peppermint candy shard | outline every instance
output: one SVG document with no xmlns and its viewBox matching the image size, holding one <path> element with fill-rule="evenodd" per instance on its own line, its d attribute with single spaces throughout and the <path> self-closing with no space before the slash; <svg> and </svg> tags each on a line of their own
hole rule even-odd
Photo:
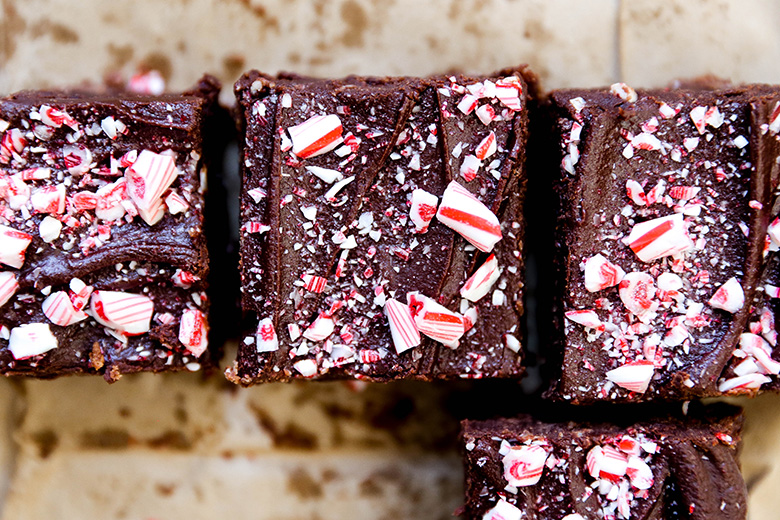
<svg viewBox="0 0 780 520">
<path fill-rule="evenodd" d="M 678 213 L 666 217 L 662 217 L 639 223 L 634 225 L 629 236 L 623 239 L 624 243 L 629 246 L 641 261 L 648 263 L 660 258 L 681 253 L 693 248 L 693 243 L 688 234 L 683 215 Z"/>
<path fill-rule="evenodd" d="M 19 287 L 16 274 L 8 271 L 0 272 L 0 308 L 11 299 L 18 289 Z"/>
<path fill-rule="evenodd" d="M 309 359 L 303 359 L 293 364 L 293 366 L 302 376 L 306 378 L 310 378 L 314 377 L 318 373 L 318 369 L 316 361 Z"/>
<path fill-rule="evenodd" d="M 434 195 L 420 188 L 413 190 L 411 197 L 410 219 L 413 222 L 418 233 L 426 233 L 430 223 L 436 214 L 438 203 L 438 198 Z"/>
<path fill-rule="evenodd" d="M 11 330 L 9 339 L 8 348 L 15 360 L 25 359 L 45 353 L 59 346 L 56 338 L 52 333 L 48 324 L 42 323 L 32 323 L 18 326 Z"/>
<path fill-rule="evenodd" d="M 610 445 L 604 446 L 596 446 L 589 451 L 586 457 L 586 463 L 589 474 L 594 478 L 598 479 L 601 478 L 609 480 L 614 483 L 627 473 L 628 465 L 628 460 L 627 456 Z"/>
<path fill-rule="evenodd" d="M 4 225 L 0 225 L 0 263 L 18 269 L 22 267 L 24 263 L 26 250 L 32 240 L 31 235 Z"/>
<path fill-rule="evenodd" d="M 436 302 L 432 299 L 418 292 L 407 293 L 407 303 L 418 331 L 433 339 L 451 348 L 457 348 L 460 338 L 465 332 L 465 325 L 463 316 L 450 310 Z"/>
<path fill-rule="evenodd" d="M 385 304 L 385 313 L 387 317 L 394 345 L 398 354 L 400 354 L 421 344 L 421 337 L 411 312 L 408 306 L 390 297 Z"/>
<path fill-rule="evenodd" d="M 154 309 L 154 304 L 150 298 L 142 295 L 115 291 L 104 291 L 100 290 L 93 292 L 90 303 L 91 315 L 100 323 L 125 335 L 131 336 L 144 334 L 150 330 L 150 323 Z"/>
<path fill-rule="evenodd" d="M 313 116 L 303 123 L 287 128 L 293 143 L 292 152 L 297 156 L 303 159 L 320 155 L 328 152 L 334 149 L 343 142 L 342 135 L 343 131 L 342 124 L 338 116 L 334 114 Z"/>
<path fill-rule="evenodd" d="M 497 260 L 494 254 L 491 254 L 479 269 L 468 279 L 460 290 L 461 296 L 472 302 L 477 302 L 487 294 L 500 276 L 500 271 Z"/>
<path fill-rule="evenodd" d="M 499 500 L 493 508 L 486 512 L 482 519 L 483 520 L 520 520 L 523 516 L 522 511 L 502 498 L 499 498 Z"/>
<path fill-rule="evenodd" d="M 627 465 L 626 473 L 630 480 L 632 486 L 637 489 L 644 490 L 652 488 L 654 482 L 654 478 L 652 470 L 647 463 L 645 463 L 639 456 L 630 456 Z"/>
<path fill-rule="evenodd" d="M 708 302 L 711 307 L 724 310 L 733 314 L 739 311 L 744 306 L 744 292 L 742 287 L 737 278 L 733 277 L 721 285 Z"/>
<path fill-rule="evenodd" d="M 568 311 L 564 314 L 567 319 L 575 323 L 582 325 L 587 328 L 592 329 L 598 329 L 603 327 L 603 324 L 594 310 L 576 310 L 572 311 Z"/>
<path fill-rule="evenodd" d="M 304 283 L 304 288 L 312 292 L 317 293 L 321 293 L 325 288 L 327 281 L 324 277 L 309 274 L 305 274 L 301 277 Z"/>
<path fill-rule="evenodd" d="M 274 327 L 273 322 L 270 318 L 265 318 L 259 321 L 255 338 L 256 342 L 257 352 L 271 352 L 279 350 L 279 343 L 277 334 Z"/>
<path fill-rule="evenodd" d="M 502 234 L 500 224 L 496 215 L 464 187 L 455 181 L 451 181 L 444 193 L 436 217 L 444 224 L 460 234 L 469 242 L 483 252 L 490 252 L 495 244 L 502 238 Z"/>
<path fill-rule="evenodd" d="M 639 360 L 623 365 L 606 373 L 606 378 L 621 387 L 633 392 L 644 393 L 647 389 L 654 374 L 655 367 L 653 361 Z"/>
<path fill-rule="evenodd" d="M 207 349 L 208 345 L 208 331 L 204 314 L 200 310 L 194 309 L 188 309 L 181 315 L 178 337 L 179 341 L 186 347 L 186 349 L 196 357 L 200 357 Z"/>
<path fill-rule="evenodd" d="M 321 315 L 316 318 L 302 334 L 305 338 L 316 342 L 324 340 L 332 334 L 335 328 L 335 325 L 333 319 L 325 315 Z"/>
<path fill-rule="evenodd" d="M 178 174 L 173 156 L 165 154 L 160 154 L 147 150 L 142 150 L 135 161 L 125 172 L 126 187 L 128 195 L 138 209 L 138 213 L 147 224 L 154 225 L 161 217 L 160 212 L 165 212 L 161 197 L 174 181 Z"/>
<path fill-rule="evenodd" d="M 65 327 L 87 319 L 88 315 L 74 306 L 71 299 L 67 293 L 63 291 L 59 291 L 49 295 L 42 303 L 42 311 L 51 322 L 57 325 Z"/>
<path fill-rule="evenodd" d="M 576 513 L 572 513 L 572 514 L 567 515 L 560 520 L 586 520 L 580 514 Z"/>
<path fill-rule="evenodd" d="M 632 272 L 625 275 L 619 284 L 619 297 L 627 309 L 641 320 L 646 322 L 653 317 L 658 306 L 658 302 L 654 301 L 656 290 L 653 278 L 649 274 L 642 272 Z"/>
<path fill-rule="evenodd" d="M 758 373 L 751 373 L 745 375 L 736 377 L 721 381 L 718 387 L 718 391 L 722 393 L 732 392 L 737 393 L 759 389 L 762 385 L 773 381 L 765 375 Z"/>
<path fill-rule="evenodd" d="M 548 453 L 542 446 L 536 445 L 528 446 L 513 446 L 503 458 L 504 476 L 510 486 L 521 487 L 533 485 L 537 484 L 541 477 L 546 462 L 548 457 Z"/>
<path fill-rule="evenodd" d="M 585 263 L 584 276 L 584 282 L 586 290 L 590 292 L 596 292 L 619 284 L 626 274 L 623 269 L 609 261 L 600 254 L 596 254 L 588 259 Z"/>
</svg>

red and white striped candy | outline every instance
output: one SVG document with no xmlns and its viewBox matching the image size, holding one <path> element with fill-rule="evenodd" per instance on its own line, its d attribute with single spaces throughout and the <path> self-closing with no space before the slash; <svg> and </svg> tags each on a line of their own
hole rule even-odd
<svg viewBox="0 0 780 520">
<path fill-rule="evenodd" d="M 171 279 L 174 285 L 186 289 L 188 289 L 197 281 L 201 279 L 192 273 L 181 269 L 177 269 Z"/>
<path fill-rule="evenodd" d="M 780 217 L 776 217 L 772 222 L 767 229 L 768 234 L 771 240 L 775 245 L 780 246 Z"/>
<path fill-rule="evenodd" d="M 47 105 L 42 105 L 39 109 L 39 113 L 42 123 L 53 128 L 58 128 L 65 124 L 75 130 L 79 124 L 64 111 L 59 110 Z"/>
<path fill-rule="evenodd" d="M 308 378 L 314 377 L 317 373 L 318 369 L 316 361 L 311 359 L 303 359 L 293 364 L 293 366 L 303 377 Z"/>
<path fill-rule="evenodd" d="M 568 515 L 567 515 L 560 520 L 584 520 L 586 519 L 579 514 L 577 513 L 573 513 Z"/>
<path fill-rule="evenodd" d="M 304 159 L 326 153 L 334 149 L 343 142 L 342 134 L 343 130 L 341 121 L 336 114 L 313 116 L 301 124 L 287 128 L 293 143 L 292 152 L 297 156 Z"/>
<path fill-rule="evenodd" d="M 62 149 L 64 164 L 70 174 L 76 176 L 81 175 L 89 171 L 92 161 L 92 155 L 90 150 L 83 145 L 79 144 L 75 144 L 73 145 L 65 145 Z"/>
<path fill-rule="evenodd" d="M 640 206 L 648 205 L 647 197 L 641 184 L 633 179 L 629 179 L 626 183 L 626 191 L 629 198 L 636 204 Z"/>
<path fill-rule="evenodd" d="M 301 277 L 304 282 L 304 288 L 312 292 L 317 293 L 321 293 L 324 289 L 326 285 L 327 281 L 324 277 L 309 274 L 305 274 Z"/>
<path fill-rule="evenodd" d="M 85 284 L 83 281 L 77 278 L 72 278 L 69 284 L 69 297 L 73 305 L 76 310 L 83 310 L 90 298 L 93 291 L 93 287 Z"/>
<path fill-rule="evenodd" d="M 633 455 L 637 456 L 641 454 L 642 450 L 640 443 L 636 440 L 626 435 L 625 435 L 618 441 L 617 448 L 619 449 L 628 455 Z"/>
<path fill-rule="evenodd" d="M 699 193 L 701 189 L 700 187 L 686 186 L 674 186 L 669 189 L 669 195 L 673 198 L 683 201 L 692 199 Z"/>
<path fill-rule="evenodd" d="M 15 153 L 21 153 L 24 149 L 26 142 L 21 131 L 16 127 L 5 132 L 0 142 L 0 163 L 4 164 L 8 164 Z"/>
<path fill-rule="evenodd" d="M 627 468 L 626 472 L 630 480 L 632 486 L 637 489 L 642 490 L 650 489 L 653 485 L 654 481 L 652 469 L 641 458 L 634 456 L 628 458 Z"/>
<path fill-rule="evenodd" d="M 540 479 L 549 453 L 541 446 L 537 445 L 529 446 L 514 446 L 510 450 L 503 458 L 504 476 L 510 486 L 521 487 L 533 485 L 537 484 Z"/>
<path fill-rule="evenodd" d="M 656 290 L 653 279 L 649 274 L 642 272 L 632 272 L 625 275 L 619 284 L 619 295 L 621 300 L 627 309 L 641 320 L 652 314 L 658 306 L 653 300 Z"/>
<path fill-rule="evenodd" d="M 631 139 L 631 146 L 636 149 L 645 150 L 660 150 L 662 146 L 661 142 L 658 138 L 651 134 L 646 132 L 643 132 L 638 134 Z"/>
<path fill-rule="evenodd" d="M 418 233 L 426 233 L 430 223 L 436 214 L 438 203 L 438 198 L 434 195 L 422 189 L 416 189 L 412 192 L 411 199 L 410 218 L 414 224 Z"/>
<path fill-rule="evenodd" d="M 640 260 L 648 263 L 663 257 L 677 254 L 691 249 L 694 245 L 688 234 L 682 213 L 669 216 L 658 218 L 643 222 L 634 225 L 629 236 L 623 239 L 624 243 L 630 247 Z"/>
<path fill-rule="evenodd" d="M 178 337 L 179 341 L 186 347 L 186 349 L 196 357 L 200 357 L 206 350 L 208 346 L 208 331 L 204 314 L 200 310 L 194 309 L 188 309 L 181 315 Z"/>
<path fill-rule="evenodd" d="M 774 136 L 780 132 L 780 102 L 777 102 L 774 107 L 769 119 L 768 129 Z"/>
<path fill-rule="evenodd" d="M 70 199 L 70 205 L 77 211 L 94 210 L 97 206 L 98 202 L 98 198 L 96 194 L 92 192 L 84 191 L 86 192 L 79 192 L 73 195 Z"/>
<path fill-rule="evenodd" d="M 8 271 L 0 272 L 0 308 L 11 299 L 18 289 L 19 287 L 16 274 Z"/>
<path fill-rule="evenodd" d="M 482 520 L 520 520 L 524 516 L 521 510 L 516 507 L 502 498 L 499 498 L 499 500 L 493 508 L 486 512 L 482 518 Z"/>
<path fill-rule="evenodd" d="M 477 307 L 471 307 L 463 313 L 464 327 L 464 332 L 468 332 L 476 323 L 479 315 L 478 312 Z M 517 352 L 519 352 L 519 343 L 514 336 L 507 334 L 504 339 L 507 346 Z"/>
<path fill-rule="evenodd" d="M 170 214 L 174 215 L 185 212 L 189 207 L 188 202 L 173 189 L 165 198 L 165 203 L 167 207 Z"/>
<path fill-rule="evenodd" d="M 623 269 L 609 261 L 601 255 L 602 254 L 597 254 L 585 261 L 584 278 L 585 289 L 591 292 L 596 292 L 619 284 L 626 274 Z"/>
<path fill-rule="evenodd" d="M 161 198 L 164 192 L 170 187 L 178 174 L 173 156 L 160 154 L 147 150 L 142 150 L 133 164 L 125 172 L 126 187 L 127 193 L 138 209 L 138 213 L 147 224 L 152 225 L 161 219 L 160 210 L 164 211 Z"/>
<path fill-rule="evenodd" d="M 279 350 L 279 341 L 274 327 L 273 322 L 270 318 L 265 318 L 259 321 L 255 337 L 257 350 L 259 352 L 271 352 Z"/>
<path fill-rule="evenodd" d="M 416 326 L 411 312 L 408 306 L 394 299 L 390 298 L 385 302 L 385 313 L 387 317 L 394 345 L 398 354 L 400 354 L 421 344 L 421 338 Z"/>
<path fill-rule="evenodd" d="M 129 336 L 139 335 L 148 332 L 150 328 L 150 323 L 154 309 L 154 304 L 150 298 L 142 295 L 115 291 L 107 291 L 97 290 L 92 295 L 90 305 L 92 316 L 101 324 Z"/>
<path fill-rule="evenodd" d="M 522 107 L 520 100 L 520 96 L 522 93 L 522 85 L 519 79 L 515 76 L 509 76 L 496 81 L 495 92 L 496 98 L 506 107 L 514 111 L 520 111 Z"/>
<path fill-rule="evenodd" d="M 468 279 L 460 290 L 461 296 L 473 302 L 477 302 L 488 293 L 500 275 L 500 271 L 497 260 L 494 254 L 491 254 L 479 269 Z"/>
<path fill-rule="evenodd" d="M 487 126 L 496 118 L 496 113 L 492 106 L 488 104 L 485 104 L 478 107 L 475 113 L 482 123 Z"/>
<path fill-rule="evenodd" d="M 707 107 L 697 106 L 690 111 L 690 117 L 700 135 L 703 134 L 706 128 L 705 115 L 707 111 Z"/>
<path fill-rule="evenodd" d="M 646 391 L 653 376 L 655 368 L 653 361 L 641 360 L 637 360 L 626 364 L 615 369 L 611 370 L 606 373 L 606 378 L 619 386 L 634 392 L 643 393 Z"/>
<path fill-rule="evenodd" d="M 11 330 L 9 340 L 8 349 L 16 360 L 28 358 L 42 354 L 58 347 L 58 341 L 51 332 L 48 324 L 42 323 L 23 324 Z"/>
<path fill-rule="evenodd" d="M 719 392 L 724 393 L 736 390 L 754 390 L 760 388 L 763 384 L 771 382 L 770 378 L 762 374 L 757 373 L 753 373 L 728 379 L 721 382 L 718 388 Z"/>
<path fill-rule="evenodd" d="M 65 185 L 61 183 L 53 186 L 47 186 L 39 188 L 33 191 L 30 200 L 34 210 L 37 213 L 62 214 L 65 210 L 66 192 Z"/>
<path fill-rule="evenodd" d="M 475 150 L 475 156 L 481 161 L 486 159 L 492 156 L 497 150 L 496 137 L 495 133 L 492 130 L 477 146 Z"/>
<path fill-rule="evenodd" d="M 460 338 L 465 332 L 465 325 L 461 315 L 450 310 L 418 292 L 407 293 L 407 302 L 416 327 L 419 331 L 432 339 L 452 348 L 457 348 Z"/>
<path fill-rule="evenodd" d="M 325 315 L 321 315 L 316 318 L 302 334 L 305 338 L 315 342 L 323 340 L 327 338 L 333 333 L 335 326 L 333 319 Z"/>
<path fill-rule="evenodd" d="M 744 291 L 739 281 L 734 276 L 718 288 L 718 289 L 708 302 L 711 307 L 724 310 L 733 314 L 739 311 L 744 306 Z"/>
<path fill-rule="evenodd" d="M 82 311 L 75 308 L 68 294 L 64 291 L 58 291 L 48 296 L 42 303 L 42 310 L 44 314 L 54 324 L 65 327 L 87 319 L 87 314 Z"/>
<path fill-rule="evenodd" d="M 502 234 L 500 224 L 496 215 L 465 188 L 455 181 L 452 181 L 445 191 L 438 209 L 437 216 L 438 220 L 460 234 L 468 241 L 483 252 L 490 252 L 495 244 L 502 238 Z"/>
<path fill-rule="evenodd" d="M 755 359 L 764 374 L 780 374 L 780 363 L 771 358 L 771 347 L 762 337 L 751 333 L 744 333 L 740 335 L 740 349 Z"/>
<path fill-rule="evenodd" d="M 26 250 L 33 238 L 30 235 L 7 226 L 0 225 L 0 263 L 4 264 L 17 269 L 22 267 L 24 263 Z"/>
<path fill-rule="evenodd" d="M 122 203 L 127 199 L 126 186 L 126 182 L 123 177 L 114 182 L 101 187 L 95 194 L 97 201 L 95 207 L 95 213 L 98 219 L 109 222 L 117 220 L 123 217 L 126 210 Z"/>
<path fill-rule="evenodd" d="M 590 329 L 596 329 L 603 328 L 603 324 L 594 310 L 575 310 L 573 311 L 567 311 L 564 316 L 571 321 Z"/>
<path fill-rule="evenodd" d="M 469 154 L 465 156 L 461 165 L 460 169 L 460 173 L 467 182 L 473 181 L 482 165 L 482 162 L 474 155 Z"/>
<path fill-rule="evenodd" d="M 610 445 L 605 446 L 594 446 L 588 453 L 586 457 L 586 463 L 589 474 L 594 478 L 603 478 L 616 483 L 620 478 L 626 474 L 628 466 L 628 460 L 627 456 Z"/>
<path fill-rule="evenodd" d="M 458 104 L 457 107 L 463 114 L 467 115 L 471 113 L 477 106 L 478 102 L 478 98 L 470 94 L 465 94 L 464 96 Z"/>
<path fill-rule="evenodd" d="M 10 208 L 14 210 L 18 210 L 25 206 L 30 198 L 30 188 L 24 181 L 21 175 L 16 174 L 8 178 L 8 183 L 6 187 L 6 193 L 5 197 Z"/>
</svg>

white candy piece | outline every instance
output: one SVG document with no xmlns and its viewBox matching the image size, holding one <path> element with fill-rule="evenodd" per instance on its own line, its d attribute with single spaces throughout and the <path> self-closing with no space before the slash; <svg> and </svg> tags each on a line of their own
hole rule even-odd
<svg viewBox="0 0 780 520">
<path fill-rule="evenodd" d="M 60 237 L 62 226 L 61 221 L 51 216 L 47 216 L 39 223 L 39 234 L 42 240 L 46 243 L 50 243 Z"/>
<path fill-rule="evenodd" d="M 98 322 L 107 327 L 129 336 L 138 335 L 148 332 L 150 328 L 150 322 L 155 308 L 151 299 L 143 295 L 114 291 L 93 291 L 90 304 L 91 314 Z"/>
<path fill-rule="evenodd" d="M 138 209 L 139 216 L 149 225 L 153 225 L 161 218 L 160 211 L 164 213 L 164 209 L 161 198 L 163 194 L 170 186 L 178 175 L 174 159 L 171 155 L 157 153 L 147 150 L 142 150 L 135 161 L 125 172 L 126 187 L 127 193 Z"/>
<path fill-rule="evenodd" d="M 623 269 L 609 261 L 602 254 L 596 254 L 588 259 L 585 264 L 584 275 L 584 282 L 586 290 L 590 292 L 596 292 L 617 285 L 622 281 L 626 274 Z"/>
<path fill-rule="evenodd" d="M 660 258 L 677 254 L 692 249 L 694 245 L 688 234 L 683 215 L 679 213 L 665 217 L 661 217 L 633 225 L 630 235 L 622 240 L 624 244 L 628 245 L 641 261 L 648 263 Z"/>
<path fill-rule="evenodd" d="M 63 291 L 58 291 L 48 296 L 42 304 L 42 311 L 51 322 L 57 325 L 65 327 L 82 321 L 88 318 L 88 315 L 84 312 L 75 308 L 68 294 Z"/>
<path fill-rule="evenodd" d="M 398 354 L 400 354 L 421 344 L 421 337 L 411 312 L 408 306 L 394 299 L 390 298 L 386 302 L 384 307 L 391 333 L 394 345 Z"/>
<path fill-rule="evenodd" d="M 33 323 L 21 325 L 11 330 L 10 335 L 8 349 L 16 360 L 24 359 L 39 355 L 58 347 L 58 341 L 51 332 L 49 325 L 44 323 Z"/>
<path fill-rule="evenodd" d="M 312 116 L 303 123 L 287 128 L 293 143 L 292 150 L 295 155 L 301 158 L 307 158 L 321 155 L 334 149 L 343 142 L 342 133 L 342 124 L 338 116 L 334 114 Z"/>
<path fill-rule="evenodd" d="M 502 234 L 500 224 L 495 214 L 465 188 L 455 181 L 451 181 L 444 193 L 437 214 L 438 220 L 460 234 L 468 241 L 483 252 L 490 252 L 495 244 L 502 238 Z"/>
<path fill-rule="evenodd" d="M 468 279 L 460 290 L 461 296 L 472 302 L 477 302 L 487 294 L 500 276 L 500 270 L 498 266 L 498 262 L 494 254 L 491 254 L 480 268 Z"/>
<path fill-rule="evenodd" d="M 201 311 L 196 309 L 187 309 L 181 316 L 178 336 L 179 340 L 194 356 L 199 357 L 205 352 L 208 346 L 208 332 L 205 317 Z"/>
<path fill-rule="evenodd" d="M 436 214 L 438 203 L 438 198 L 434 195 L 420 188 L 413 190 L 411 197 L 410 219 L 413 222 L 418 233 L 426 233 L 430 223 Z"/>
<path fill-rule="evenodd" d="M 634 361 L 609 371 L 605 374 L 607 379 L 624 388 L 634 392 L 643 393 L 646 391 L 653 376 L 655 368 L 653 363 L 649 361 Z"/>
<path fill-rule="evenodd" d="M 465 326 L 462 315 L 454 312 L 439 304 L 432 299 L 418 292 L 407 293 L 407 302 L 416 326 L 419 331 L 432 339 L 452 348 L 458 347 L 460 337 L 465 333 Z"/>
<path fill-rule="evenodd" d="M 534 485 L 538 483 L 542 475 L 543 470 L 548 457 L 548 453 L 542 446 L 536 445 L 528 446 L 514 446 L 510 450 L 503 458 L 504 476 L 510 486 L 518 487 L 522 487 Z"/>
<path fill-rule="evenodd" d="M 263 318 L 258 324 L 256 335 L 256 346 L 258 352 L 271 352 L 279 350 L 279 343 L 277 334 L 274 327 L 273 322 L 270 318 Z M 293 340 L 298 338 L 293 338 Z"/>
<path fill-rule="evenodd" d="M 520 520 L 523 516 L 522 511 L 502 498 L 501 497 L 494 507 L 485 513 L 482 520 Z"/>
<path fill-rule="evenodd" d="M 711 307 L 724 310 L 733 314 L 739 311 L 744 306 L 744 291 L 739 281 L 733 277 L 719 287 L 708 302 Z"/>
<path fill-rule="evenodd" d="M 0 308 L 11 299 L 18 289 L 19 287 L 16 274 L 9 271 L 0 272 Z"/>
<path fill-rule="evenodd" d="M 24 263 L 26 250 L 33 238 L 26 233 L 4 225 L 0 225 L 0 263 L 4 264 L 17 269 L 22 267 Z"/>
</svg>

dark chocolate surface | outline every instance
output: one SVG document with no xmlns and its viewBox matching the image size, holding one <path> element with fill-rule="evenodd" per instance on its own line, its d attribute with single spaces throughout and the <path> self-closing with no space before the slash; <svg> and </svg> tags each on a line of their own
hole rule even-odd
<svg viewBox="0 0 780 520">
<path fill-rule="evenodd" d="M 295 365 L 317 368 L 305 377 L 386 380 L 404 378 L 520 377 L 522 354 L 506 347 L 507 342 L 517 350 L 523 341 L 520 319 L 523 312 L 524 161 L 527 126 L 527 70 L 504 70 L 491 80 L 515 75 L 522 84 L 521 110 L 509 110 L 496 99 L 484 98 L 480 104 L 489 104 L 500 118 L 486 125 L 472 112 L 466 114 L 457 108 L 468 87 L 489 79 L 472 77 L 400 78 L 347 78 L 338 82 L 284 75 L 276 79 L 251 71 L 236 84 L 244 136 L 242 161 L 241 238 L 243 308 L 250 313 L 250 330 L 239 350 L 238 361 L 227 377 L 243 384 L 305 376 Z M 490 292 L 475 305 L 479 314 L 476 325 L 460 339 L 460 346 L 454 350 L 423 336 L 422 345 L 398 355 L 395 350 L 383 308 L 385 298 L 394 297 L 405 304 L 407 291 L 419 291 L 456 312 L 462 311 L 458 290 L 487 257 L 434 217 L 426 233 L 417 233 L 409 218 L 410 194 L 416 187 L 440 197 L 451 180 L 457 180 L 500 218 L 503 237 L 493 250 L 503 273 Z M 344 148 L 301 160 L 289 151 L 288 128 L 324 114 L 338 114 L 345 139 L 354 144 L 350 154 Z M 485 161 L 473 180 L 467 181 L 460 174 L 461 161 L 493 130 L 498 150 Z M 280 345 L 277 351 L 258 353 L 254 328 L 261 319 L 271 319 Z M 321 314 L 333 315 L 335 332 L 324 341 L 309 341 L 299 336 Z M 343 178 L 355 177 L 330 202 L 323 197 L 333 186 L 306 169 L 311 166 L 339 171 Z M 302 275 L 322 276 L 328 283 L 320 294 L 304 289 Z M 344 249 L 334 239 L 339 231 L 355 240 L 354 248 Z M 250 222 L 270 226 L 267 232 L 252 232 L 246 227 Z M 316 216 L 311 220 L 300 211 L 316 208 Z"/>
<path fill-rule="evenodd" d="M 484 421 L 462 421 L 461 448 L 465 458 L 466 488 L 465 519 L 495 519 L 487 513 L 502 499 L 521 511 L 523 516 L 507 514 L 504 518 L 593 520 L 607 518 L 641 520 L 744 519 L 746 514 L 746 488 L 739 470 L 738 455 L 742 415 L 732 407 L 707 407 L 689 416 L 656 417 L 648 416 L 635 423 L 628 422 L 638 415 L 631 413 L 615 416 L 613 424 L 585 422 L 541 422 L 528 416 Z M 534 444 L 547 452 L 539 481 L 515 487 L 509 486 L 504 462 L 505 456 L 511 468 L 512 453 Z M 614 448 L 625 466 L 614 475 L 606 475 L 605 465 L 590 470 L 588 466 L 589 453 L 604 447 Z"/>
<path fill-rule="evenodd" d="M 696 89 L 640 92 L 630 101 L 609 90 L 577 90 L 552 92 L 550 102 L 554 141 L 558 143 L 561 163 L 556 188 L 558 211 L 555 234 L 556 278 L 552 366 L 555 371 L 550 396 L 579 404 L 601 400 L 627 401 L 682 399 L 720 394 L 719 383 L 747 321 L 762 262 L 761 257 L 769 211 L 769 171 L 759 159 L 765 137 L 750 124 L 758 105 L 776 92 L 769 86 L 746 86 L 720 90 Z M 649 260 L 640 258 L 629 245 L 627 238 L 636 224 L 680 214 L 690 245 L 686 251 Z M 599 254 L 629 276 L 620 283 L 591 292 L 584 287 L 585 263 Z M 722 285 L 735 278 L 746 303 L 727 311 L 710 302 Z M 652 362 L 649 379 L 646 367 L 628 375 L 629 384 L 612 370 Z M 645 292 L 628 297 L 629 280 L 649 277 L 652 283 L 639 288 Z M 585 325 L 575 311 L 594 311 L 597 321 Z M 647 312 L 628 309 L 626 302 L 643 305 Z M 632 199 L 628 186 L 642 186 Z M 650 382 L 645 391 L 633 378 Z M 634 241 L 634 247 L 641 250 L 641 241 Z M 627 287 L 623 298 L 620 287 Z"/>
<path fill-rule="evenodd" d="M 200 363 L 211 364 L 209 352 L 196 359 L 179 340 L 179 319 L 186 309 L 207 313 L 208 299 L 205 294 L 208 260 L 203 224 L 204 189 L 200 179 L 204 171 L 202 124 L 220 86 L 208 77 L 193 94 L 153 96 L 115 93 L 47 92 L 22 92 L 0 100 L 0 118 L 6 127 L 3 142 L 12 144 L 9 135 L 23 135 L 23 143 L 2 158 L 0 178 L 5 188 L 1 205 L 0 223 L 32 236 L 23 266 L 18 271 L 5 265 L 1 268 L 16 273 L 19 289 L 0 309 L 0 371 L 6 375 L 21 374 L 47 378 L 68 373 L 102 373 L 109 380 L 115 380 L 124 372 L 200 369 Z M 94 195 L 102 186 L 121 181 L 132 160 L 132 154 L 146 151 L 173 155 L 177 173 L 163 200 L 173 191 L 185 201 L 186 209 L 175 214 L 167 209 L 159 222 L 149 225 L 137 214 L 124 186 L 117 190 L 126 212 L 98 217 L 94 206 L 83 208 L 74 202 L 76 193 Z M 67 326 L 54 325 L 44 314 L 41 305 L 48 295 L 67 290 L 75 277 L 96 290 L 141 294 L 151 299 L 154 307 L 150 330 L 134 337 L 113 333 L 92 318 Z M 32 194 L 46 187 L 64 186 L 65 204 L 61 211 L 37 212 L 29 200 L 21 205 L 12 203 L 8 184 L 36 167 L 50 170 L 46 178 L 23 181 Z M 10 330 L 28 323 L 47 323 L 58 344 L 56 349 L 25 359 L 15 359 L 8 349 Z M 45 217 L 54 217 L 63 224 L 58 237 L 48 243 L 43 241 L 38 227 Z M 84 160 L 79 164 L 64 156 L 76 146 Z M 189 283 L 174 283 L 175 274 L 182 271 L 193 275 Z M 55 119 L 65 113 L 65 122 L 42 117 L 46 106 L 54 110 Z"/>
</svg>

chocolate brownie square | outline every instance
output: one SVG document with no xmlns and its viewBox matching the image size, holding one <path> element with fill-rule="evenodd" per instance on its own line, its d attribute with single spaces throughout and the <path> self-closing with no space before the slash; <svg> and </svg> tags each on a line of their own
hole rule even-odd
<svg viewBox="0 0 780 520">
<path fill-rule="evenodd" d="M 283 75 L 275 78 L 251 71 L 236 83 L 243 136 L 241 214 L 242 305 L 252 321 L 249 332 L 240 343 L 237 362 L 227 373 L 229 379 L 242 384 L 303 378 L 355 378 L 378 381 L 408 378 L 428 380 L 491 377 L 516 378 L 522 375 L 523 312 L 524 164 L 528 114 L 528 94 L 534 79 L 525 67 L 501 71 L 492 77 L 371 78 L 351 77 L 341 80 L 323 80 Z"/>
<path fill-rule="evenodd" d="M 208 348 L 206 279 L 209 265 L 203 226 L 205 175 L 203 125 L 219 90 L 217 81 L 206 77 L 195 92 L 184 94 L 147 95 L 117 92 L 21 92 L 0 100 L 0 265 L 0 373 L 48 377 L 72 373 L 101 373 L 112 382 L 125 373 L 142 371 L 197 370 L 213 363 Z"/>
<path fill-rule="evenodd" d="M 738 462 L 742 416 L 734 407 L 708 407 L 688 415 L 654 417 L 651 413 L 638 422 L 628 422 L 636 413 L 609 413 L 619 424 L 609 424 L 590 421 L 541 421 L 528 417 L 462 422 L 461 444 L 465 468 L 465 519 L 514 520 L 529 518 L 552 520 L 707 519 L 737 520 L 745 518 L 747 493 Z"/>
<path fill-rule="evenodd" d="M 555 186 L 558 213 L 555 234 L 555 331 L 552 341 L 552 397 L 576 403 L 690 398 L 722 394 L 719 383 L 746 324 L 759 276 L 770 205 L 770 161 L 763 159 L 766 137 L 750 120 L 758 115 L 758 108 L 778 93 L 775 88 L 761 85 L 714 89 L 705 87 L 637 92 L 622 83 L 603 90 L 568 90 L 552 92 L 549 105 L 553 141 L 558 146 L 560 165 Z"/>
</svg>

